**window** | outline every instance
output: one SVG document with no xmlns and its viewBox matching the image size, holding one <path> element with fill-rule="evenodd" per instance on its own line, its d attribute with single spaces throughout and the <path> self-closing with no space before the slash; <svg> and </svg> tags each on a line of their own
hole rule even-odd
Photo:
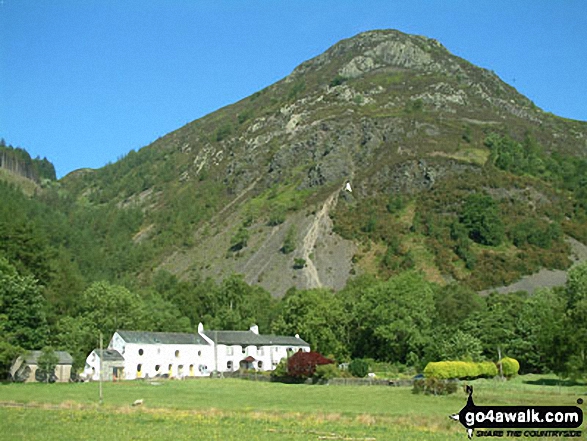
<svg viewBox="0 0 587 441">
<path fill-rule="evenodd" d="M 177 350 L 175 352 L 175 357 L 178 358 L 179 358 L 180 352 L 181 351 Z"/>
<path fill-rule="evenodd" d="M 155 365 L 155 371 L 158 372 L 160 371 L 160 365 Z"/>
<path fill-rule="evenodd" d="M 142 370 L 142 364 L 138 364 L 137 367 L 137 373 L 140 374 Z"/>
<path fill-rule="evenodd" d="M 139 356 L 142 356 L 144 353 L 144 351 L 141 347 L 138 351 Z"/>
<path fill-rule="evenodd" d="M 226 349 L 226 355 L 233 355 L 233 347 L 229 346 L 227 346 Z"/>
<path fill-rule="evenodd" d="M 243 346 L 242 349 L 242 353 L 243 355 L 246 354 L 247 350 L 245 346 Z"/>
<path fill-rule="evenodd" d="M 262 361 L 258 361 L 258 369 L 262 369 L 263 365 L 263 362 Z"/>
<path fill-rule="evenodd" d="M 228 361 L 227 364 L 227 369 L 231 371 L 232 371 L 233 367 L 233 363 L 232 361 Z"/>
<path fill-rule="evenodd" d="M 199 351 L 198 352 L 198 356 L 201 356 L 202 352 L 201 350 Z"/>
<path fill-rule="evenodd" d="M 276 346 L 274 349 L 274 352 L 278 352 L 279 350 L 280 349 Z"/>
<path fill-rule="evenodd" d="M 257 348 L 258 354 L 259 356 L 263 356 L 264 354 L 264 347 L 261 346 Z"/>
</svg>

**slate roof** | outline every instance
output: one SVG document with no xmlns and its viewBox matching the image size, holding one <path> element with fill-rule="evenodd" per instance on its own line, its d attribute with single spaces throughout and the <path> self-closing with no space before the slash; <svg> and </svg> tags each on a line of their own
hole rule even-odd
<svg viewBox="0 0 587 441">
<path fill-rule="evenodd" d="M 58 359 L 57 365 L 69 365 L 73 364 L 73 359 L 71 355 L 67 352 L 63 351 L 55 351 L 55 355 L 57 355 Z M 38 362 L 38 358 L 42 355 L 42 351 L 29 351 L 24 357 L 25 363 L 31 365 L 36 365 Z"/>
<path fill-rule="evenodd" d="M 300 338 L 287 336 L 269 335 L 257 334 L 251 331 L 229 331 L 221 330 L 217 331 L 212 330 L 208 331 L 203 331 L 205 335 L 217 344 L 232 345 L 249 346 L 253 345 L 258 346 L 278 345 L 305 346 L 310 346 L 309 344 Z"/>
<path fill-rule="evenodd" d="M 131 331 L 118 330 L 117 332 L 127 343 L 144 344 L 190 344 L 209 345 L 199 334 L 185 333 L 157 332 Z"/>
<path fill-rule="evenodd" d="M 124 361 L 124 357 L 116 350 L 112 349 L 103 349 L 103 361 L 111 361 L 109 362 L 116 361 Z M 97 348 L 93 350 L 99 357 L 100 355 L 100 350 L 101 349 Z"/>
</svg>

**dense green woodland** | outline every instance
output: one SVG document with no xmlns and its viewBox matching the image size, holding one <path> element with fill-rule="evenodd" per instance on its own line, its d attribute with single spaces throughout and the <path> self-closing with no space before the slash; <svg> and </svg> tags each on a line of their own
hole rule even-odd
<svg viewBox="0 0 587 441">
<path fill-rule="evenodd" d="M 249 285 L 237 274 L 219 283 L 193 272 L 187 280 L 178 280 L 173 274 L 153 269 L 162 249 L 180 245 L 187 239 L 179 234 L 216 209 L 217 188 L 194 207 L 187 192 L 177 216 L 163 210 L 155 216 L 157 231 L 169 231 L 152 240 L 132 241 L 144 222 L 145 212 L 131 205 L 122 207 L 112 198 L 122 184 L 130 196 L 151 187 L 153 178 L 141 173 L 141 165 L 156 153 L 147 151 L 142 160 L 137 152 L 103 170 L 113 186 L 87 197 L 54 181 L 33 197 L 26 196 L 17 186 L 0 181 L 0 371 L 5 375 L 11 361 L 20 352 L 49 346 L 71 352 L 79 369 L 88 353 L 97 345 L 100 331 L 108 338 L 117 329 L 192 332 L 201 321 L 209 329 L 246 329 L 255 322 L 263 333 L 300 334 L 316 350 L 339 361 L 366 358 L 422 369 L 430 360 L 497 360 L 498 351 L 520 361 L 522 372 L 554 372 L 562 376 L 582 376 L 587 366 L 584 351 L 587 340 L 587 263 L 573 267 L 565 287 L 542 290 L 531 296 L 524 292 L 480 297 L 474 289 L 513 280 L 540 267 L 565 268 L 569 266 L 565 234 L 587 242 L 587 160 L 546 153 L 528 136 L 520 143 L 509 137 L 492 134 L 484 140 L 491 153 L 489 163 L 479 172 L 441 182 L 433 189 L 415 196 L 389 195 L 339 209 L 334 218 L 336 232 L 364 243 L 384 243 L 387 250 L 378 262 L 378 274 L 358 276 L 338 293 L 327 289 L 291 290 L 279 300 L 262 288 Z M 433 284 L 414 268 L 414 258 L 402 246 L 402 238 L 418 234 L 433 253 L 436 265 L 456 281 L 447 285 Z M 498 195 L 502 189 L 518 189 L 521 194 L 531 186 L 552 197 L 550 202 L 534 209 Z M 405 229 L 402 220 L 409 209 L 414 213 L 412 225 Z"/>
<path fill-rule="evenodd" d="M 40 157 L 35 158 L 31 158 L 28 152 L 24 149 L 7 145 L 5 139 L 0 139 L 0 168 L 4 168 L 38 182 L 42 180 L 56 180 L 56 173 L 53 164 L 46 158 L 41 159 Z"/>
</svg>

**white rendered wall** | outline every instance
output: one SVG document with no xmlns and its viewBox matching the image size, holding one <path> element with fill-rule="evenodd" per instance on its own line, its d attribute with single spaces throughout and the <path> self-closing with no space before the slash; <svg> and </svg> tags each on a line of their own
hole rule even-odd
<svg viewBox="0 0 587 441">
<path fill-rule="evenodd" d="M 145 344 L 127 343 L 115 332 L 110 344 L 111 348 L 119 351 L 125 359 L 125 379 L 148 378 L 166 374 L 172 378 L 180 378 L 194 376 L 208 376 L 213 368 L 213 349 L 209 345 L 187 344 Z"/>
<path fill-rule="evenodd" d="M 100 370 L 100 360 L 98 354 L 93 350 L 86 359 L 86 362 L 83 373 L 83 377 L 88 380 L 97 381 L 99 380 Z"/>
<path fill-rule="evenodd" d="M 125 348 L 124 356 L 125 360 L 125 371 L 127 379 L 144 378 L 150 378 L 166 374 L 171 378 L 181 378 L 191 376 L 205 376 L 210 374 L 210 347 L 202 345 L 157 344 L 153 345 L 129 343 Z"/>
<path fill-rule="evenodd" d="M 255 360 L 254 364 L 254 368 L 258 370 L 267 371 L 274 370 L 277 365 L 282 359 L 287 357 L 289 348 L 294 353 L 300 349 L 305 352 L 309 352 L 310 348 L 306 346 L 249 346 L 245 347 L 245 351 L 243 353 L 243 347 L 239 345 L 232 345 L 228 346 L 220 343 L 217 347 L 217 359 L 218 363 L 217 370 L 220 372 L 227 372 L 239 370 L 240 361 L 248 356 L 252 356 Z M 229 367 L 228 362 L 232 362 L 232 367 Z M 261 367 L 258 366 L 261 362 Z"/>
</svg>

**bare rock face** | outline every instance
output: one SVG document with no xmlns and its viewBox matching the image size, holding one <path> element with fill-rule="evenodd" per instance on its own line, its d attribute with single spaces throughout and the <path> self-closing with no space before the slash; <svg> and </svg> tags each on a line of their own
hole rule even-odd
<svg viewBox="0 0 587 441">
<path fill-rule="evenodd" d="M 403 41 L 384 41 L 371 50 L 366 53 L 377 60 L 381 60 L 384 64 L 392 66 L 413 69 L 425 70 L 433 64 L 432 56 L 417 45 L 413 43 L 409 38 Z"/>
<path fill-rule="evenodd" d="M 356 78 L 366 73 L 382 66 L 382 65 L 376 63 L 373 57 L 360 55 L 353 59 L 340 70 L 340 75 L 346 78 Z"/>
</svg>

